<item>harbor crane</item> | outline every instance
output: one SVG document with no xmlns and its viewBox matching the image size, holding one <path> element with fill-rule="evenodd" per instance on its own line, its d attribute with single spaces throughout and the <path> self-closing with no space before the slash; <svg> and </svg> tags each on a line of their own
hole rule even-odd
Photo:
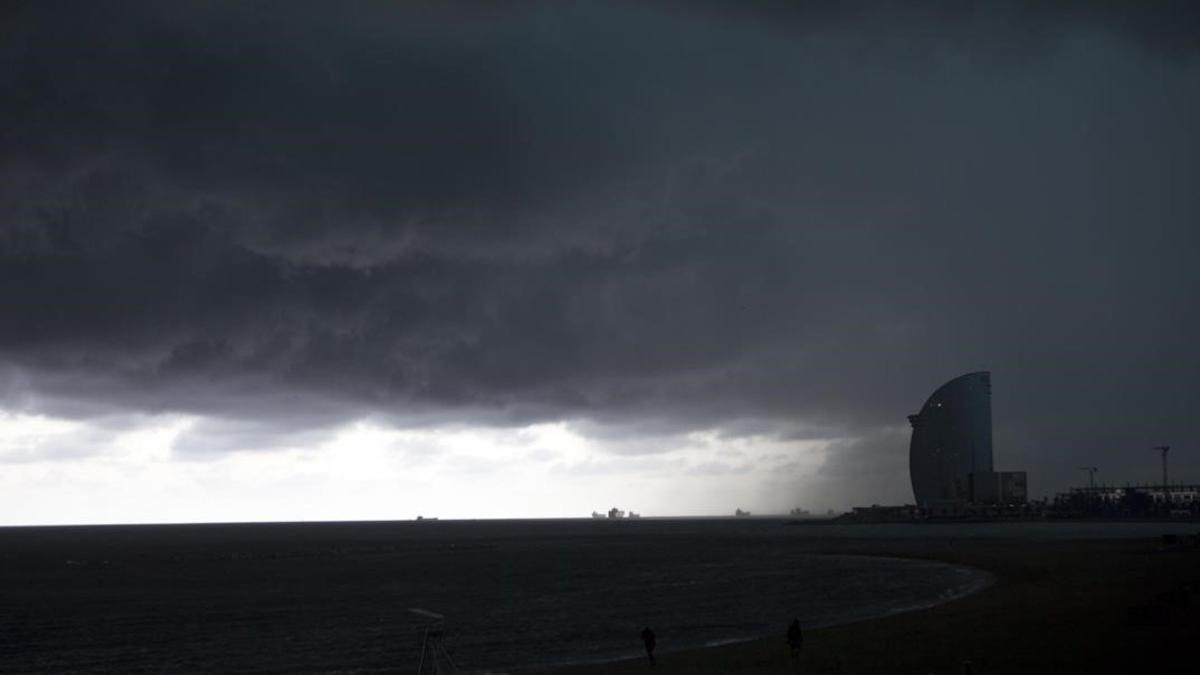
<svg viewBox="0 0 1200 675">
<path fill-rule="evenodd" d="M 1087 471 L 1089 476 L 1089 488 L 1095 488 L 1095 474 L 1098 470 L 1098 468 L 1093 466 L 1086 466 L 1082 467 L 1078 467 L 1078 469 L 1083 471 Z"/>
<path fill-rule="evenodd" d="M 1162 445 L 1158 446 L 1155 446 L 1151 449 L 1161 451 L 1162 465 L 1162 482 L 1164 493 L 1164 500 L 1166 497 L 1168 486 L 1168 479 L 1167 456 L 1170 446 L 1166 445 Z"/>
</svg>

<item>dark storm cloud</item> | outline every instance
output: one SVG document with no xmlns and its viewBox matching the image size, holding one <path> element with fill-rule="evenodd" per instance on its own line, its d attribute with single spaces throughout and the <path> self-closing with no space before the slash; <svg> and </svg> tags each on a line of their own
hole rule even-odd
<svg viewBox="0 0 1200 675">
<path fill-rule="evenodd" d="M 1137 44 L 1162 56 L 1182 57 L 1200 47 L 1200 13 L 1193 3 L 1182 0 L 1146 3 L 1084 0 L 1062 0 L 1042 2 L 992 2 L 958 3 L 933 0 L 900 4 L 872 2 L 790 2 L 786 0 L 762 0 L 742 3 L 702 0 L 674 3 L 682 12 L 704 8 L 727 19 L 754 21 L 763 28 L 797 34 L 826 31 L 831 28 L 888 35 L 905 40 L 919 39 L 952 42 L 961 45 L 998 42 L 1014 47 L 1035 45 L 1060 39 L 1063 35 L 1088 30 L 1100 30 Z"/>
<path fill-rule="evenodd" d="M 1085 456 L 1141 468 L 1124 448 L 1197 441 L 1195 319 L 1198 120 L 1197 18 L 1190 4 L 923 4 L 902 12 L 874 3 L 543 4 L 351 4 L 336 12 L 322 4 L 31 4 L 7 9 L 0 52 L 0 286 L 5 407 L 90 416 L 124 410 L 196 412 L 294 430 L 371 414 L 410 424 L 452 421 L 497 424 L 580 417 L 600 437 L 711 428 L 810 437 L 881 438 L 945 378 L 980 367 L 995 370 L 998 453 L 1003 467 L 1037 466 L 1060 483 Z M 878 452 L 871 443 L 831 458 L 830 476 Z M 191 443 L 202 450 L 239 444 L 219 439 Z"/>
</svg>

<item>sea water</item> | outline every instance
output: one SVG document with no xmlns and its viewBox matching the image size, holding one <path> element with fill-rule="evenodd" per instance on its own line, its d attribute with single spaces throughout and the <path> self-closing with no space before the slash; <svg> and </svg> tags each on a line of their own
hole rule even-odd
<svg viewBox="0 0 1200 675">
<path fill-rule="evenodd" d="M 613 659 L 640 653 L 639 631 L 651 625 L 662 651 L 782 633 L 794 616 L 810 628 L 934 604 L 982 586 L 987 575 L 940 563 L 811 553 L 822 527 L 788 527 L 779 519 L 655 520 L 622 521 L 427 521 L 423 522 L 0 528 L 0 671 L 7 672 L 390 672 L 415 671 L 427 616 L 409 610 L 416 608 L 445 615 L 443 645 L 462 672 L 495 673 L 541 665 Z"/>
</svg>

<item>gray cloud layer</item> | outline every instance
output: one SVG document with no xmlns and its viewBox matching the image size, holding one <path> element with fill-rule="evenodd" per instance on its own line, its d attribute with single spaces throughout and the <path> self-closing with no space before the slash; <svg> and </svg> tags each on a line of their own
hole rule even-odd
<svg viewBox="0 0 1200 675">
<path fill-rule="evenodd" d="M 311 4 L 32 4 L 7 8 L 0 41 L 0 336 L 4 406 L 89 416 L 112 410 L 189 410 L 294 429 L 372 413 L 410 424 L 449 420 L 494 424 L 574 417 L 631 433 L 711 427 L 855 438 L 825 470 L 842 481 L 888 449 L 880 428 L 901 423 L 942 380 L 972 369 L 994 370 L 999 462 L 1033 470 L 1035 486 L 1062 486 L 1079 462 L 1106 464 L 1134 479 L 1153 475 L 1140 449 L 1155 442 L 1197 446 L 1197 241 L 1200 92 L 1197 12 L 1188 3 L 924 4 L 899 13 L 870 3 L 611 3 L 509 5 L 355 3 L 338 12 Z"/>
</svg>

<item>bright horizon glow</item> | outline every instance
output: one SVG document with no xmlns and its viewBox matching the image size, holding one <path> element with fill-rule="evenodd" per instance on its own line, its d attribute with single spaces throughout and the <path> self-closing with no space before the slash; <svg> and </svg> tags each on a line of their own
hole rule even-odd
<svg viewBox="0 0 1200 675">
<path fill-rule="evenodd" d="M 194 415 L 166 414 L 83 421 L 0 411 L 0 525 L 38 525 L 379 520 L 409 520 L 421 516 L 445 519 L 584 518 L 615 506 L 647 516 L 730 516 L 737 507 L 757 513 L 784 513 L 794 505 L 818 512 L 842 504 L 826 503 L 803 486 L 814 483 L 832 440 L 791 441 L 762 436 L 727 437 L 711 429 L 653 439 L 662 450 L 629 452 L 631 441 L 590 439 L 566 421 L 511 428 L 469 427 L 397 429 L 366 418 L 328 430 L 301 444 L 210 452 L 185 449 L 215 421 Z"/>
</svg>

